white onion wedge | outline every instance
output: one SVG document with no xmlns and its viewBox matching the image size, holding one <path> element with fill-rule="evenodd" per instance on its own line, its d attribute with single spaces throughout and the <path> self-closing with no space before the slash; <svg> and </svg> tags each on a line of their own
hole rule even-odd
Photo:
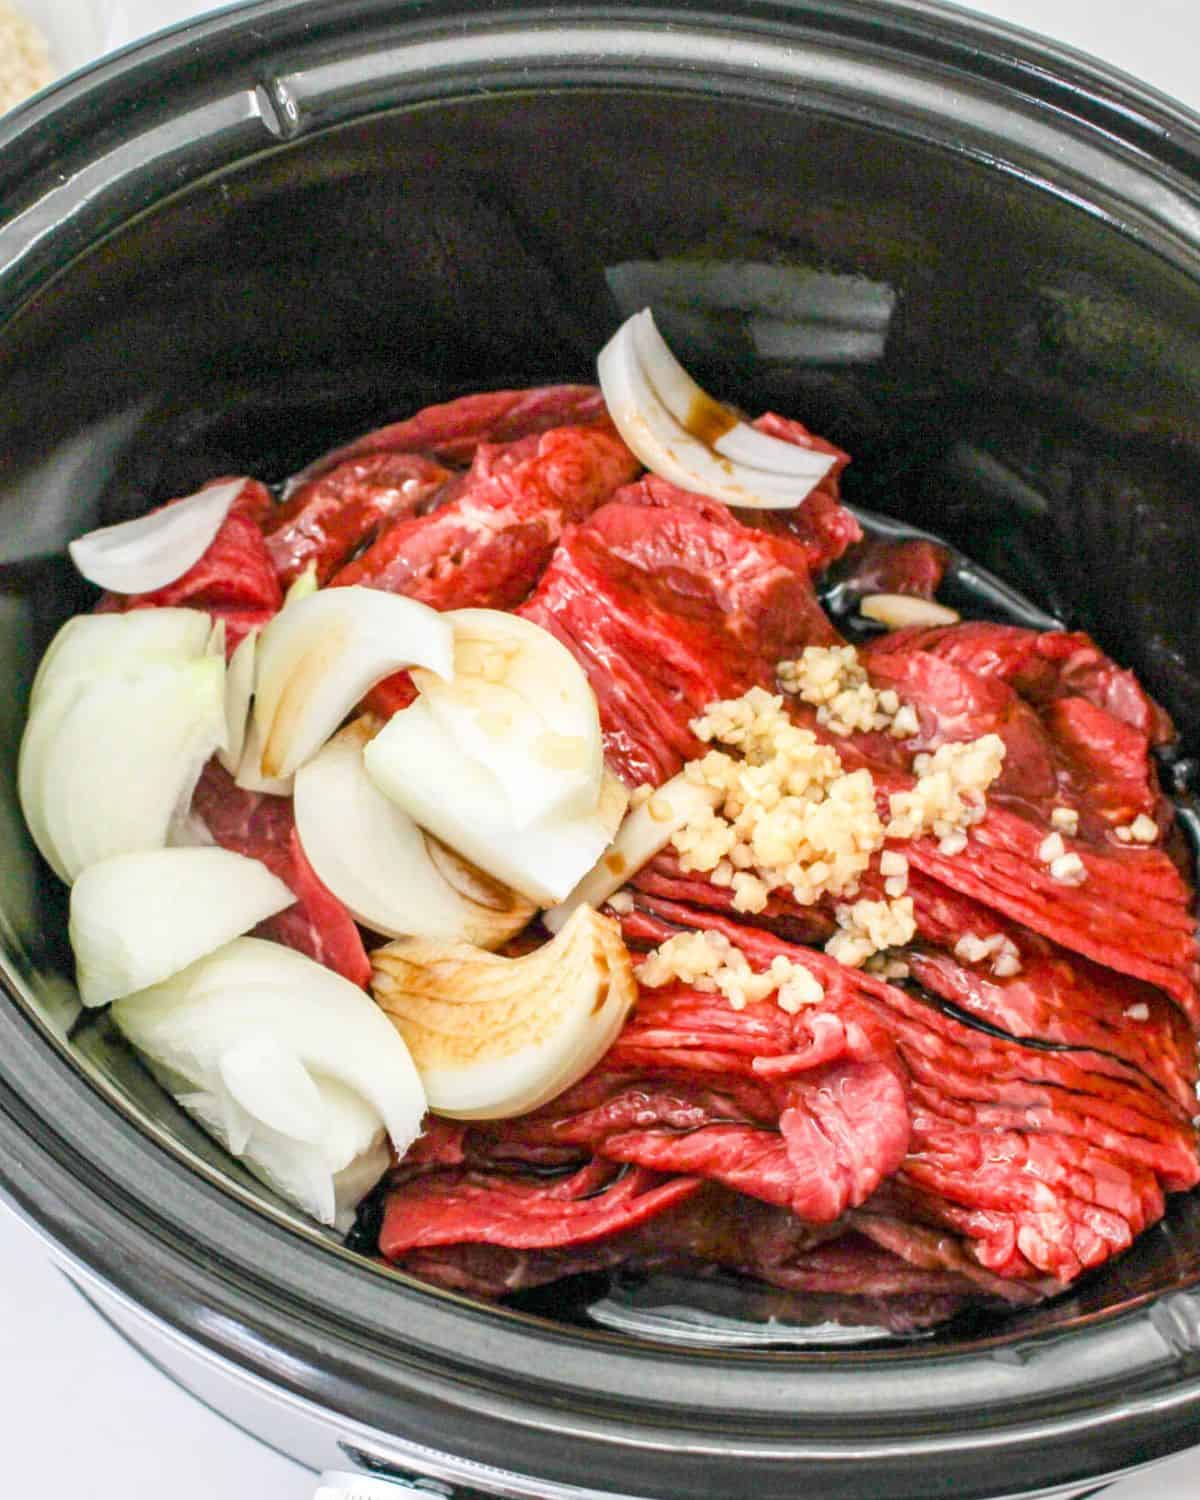
<svg viewBox="0 0 1200 1500">
<path fill-rule="evenodd" d="M 236 777 L 245 749 L 253 690 L 256 650 L 257 631 L 251 631 L 239 643 L 228 662 L 225 680 L 225 707 L 227 726 L 227 743 L 218 753 L 219 762 L 230 774 Z"/>
<path fill-rule="evenodd" d="M 490 609 L 464 609 L 448 613 L 455 637 L 454 677 L 445 682 L 419 669 L 412 675 L 427 710 L 452 740 L 490 780 L 489 800 L 497 805 L 508 827 L 523 828 L 552 817 L 568 818 L 589 813 L 595 808 L 604 767 L 598 705 L 585 673 L 570 652 L 547 630 L 516 615 Z"/>
<path fill-rule="evenodd" d="M 203 765 L 225 739 L 224 662 L 204 655 L 194 660 L 133 662 L 127 670 L 44 685 L 22 740 L 18 782 L 22 810 L 38 848 L 59 877 L 69 883 L 90 865 L 113 855 L 165 847 L 174 819 L 185 810 Z"/>
<path fill-rule="evenodd" d="M 46 687 L 79 677 L 93 678 L 109 668 L 124 670 L 134 663 L 152 660 L 165 661 L 196 658 L 205 654 L 213 623 L 206 612 L 184 608 L 148 608 L 119 613 L 79 615 L 68 620 L 56 634 L 40 661 L 30 693 L 30 712 L 35 711 Z"/>
<path fill-rule="evenodd" d="M 365 692 L 391 673 L 414 665 L 448 678 L 453 671 L 453 632 L 449 621 L 427 606 L 403 597 L 357 586 L 322 591 L 303 597 L 279 612 L 264 629 L 258 641 L 253 719 L 262 743 L 259 771 L 266 778 L 285 778 L 318 751 Z"/>
<path fill-rule="evenodd" d="M 613 922 L 582 907 L 556 938 L 531 954 L 513 960 L 463 945 L 405 938 L 373 953 L 373 992 L 406 1042 L 423 1081 L 430 1107 L 440 1113 L 464 1119 L 502 1119 L 525 1113 L 557 1096 L 591 1069 L 614 1040 L 637 994 L 630 957 Z"/>
<path fill-rule="evenodd" d="M 682 771 L 659 788 L 647 802 L 628 813 L 611 845 L 563 902 L 543 913 L 543 922 L 552 933 L 558 933 L 579 905 L 598 907 L 666 846 L 675 832 L 696 817 L 716 807 L 721 795 L 713 788 L 690 781 Z"/>
<path fill-rule="evenodd" d="M 363 748 L 379 726 L 365 716 L 340 731 L 295 775 L 294 806 L 298 833 L 307 858 L 320 879 L 346 906 L 355 919 L 388 938 L 411 935 L 471 943 L 484 948 L 497 947 L 528 924 L 537 909 L 518 895 L 470 870 L 446 852 L 435 859 L 430 840 L 401 808 L 384 796 L 368 778 L 363 763 Z"/>
<path fill-rule="evenodd" d="M 358 1095 L 327 1079 L 316 1084 L 321 1103 L 325 1139 L 312 1146 L 276 1131 L 244 1114 L 228 1094 L 220 1098 L 209 1093 L 185 1091 L 176 1094 L 177 1101 L 234 1156 L 244 1157 L 246 1166 L 272 1189 L 318 1221 L 345 1233 L 353 1224 L 357 1206 L 390 1166 L 391 1153 L 376 1114 Z M 168 1089 L 174 1081 L 150 1065 Z"/>
<path fill-rule="evenodd" d="M 257 860 L 217 847 L 182 847 L 122 854 L 91 864 L 78 878 L 71 891 L 69 937 L 75 956 L 79 995 L 85 1006 L 99 1006 L 163 981 L 292 904 L 293 892 Z"/>
<path fill-rule="evenodd" d="M 68 550 L 81 575 L 100 587 L 124 595 L 147 593 L 163 587 L 185 574 L 207 550 L 247 481 L 239 478 L 204 489 L 135 519 L 92 531 L 70 543 Z"/>
<path fill-rule="evenodd" d="M 514 826 L 506 801 L 496 795 L 493 779 L 433 717 L 422 697 L 408 709 L 395 714 L 363 751 L 365 770 L 376 787 L 419 825 L 496 880 L 541 906 L 561 901 L 599 857 L 612 838 L 628 801 L 623 788 L 606 775 L 601 781 L 601 798 L 594 812 L 576 818 L 552 818 L 531 826 Z"/>
<path fill-rule="evenodd" d="M 651 471 L 685 489 L 712 496 L 736 507 L 785 510 L 798 505 L 833 466 L 834 457 L 760 433 L 702 390 L 679 365 L 658 332 L 648 308 L 628 319 L 601 351 L 597 363 L 599 380 L 611 418 L 625 442 Z"/>
<path fill-rule="evenodd" d="M 401 1156 L 418 1133 L 425 1108 L 424 1090 L 403 1040 L 376 1005 L 358 987 L 293 950 L 254 938 L 239 938 L 165 982 L 118 1001 L 111 1012 L 119 1027 L 188 1110 L 262 1178 L 325 1223 L 336 1222 L 351 1206 L 348 1182 L 360 1197 L 387 1165 L 383 1131 Z"/>
</svg>

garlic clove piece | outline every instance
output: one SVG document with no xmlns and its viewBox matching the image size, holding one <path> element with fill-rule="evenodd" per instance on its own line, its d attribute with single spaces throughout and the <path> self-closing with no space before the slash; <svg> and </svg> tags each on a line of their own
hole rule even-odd
<svg viewBox="0 0 1200 1500">
<path fill-rule="evenodd" d="M 958 623 L 961 617 L 957 611 L 938 602 L 911 595 L 888 593 L 876 593 L 863 596 L 859 603 L 859 611 L 866 618 L 883 625 L 888 631 L 914 627 L 935 627 Z"/>
<path fill-rule="evenodd" d="M 630 956 L 613 922 L 582 906 L 553 940 L 522 958 L 507 958 L 462 945 L 408 939 L 392 943 L 372 954 L 374 996 L 407 1043 L 433 1111 L 461 1119 L 502 1119 L 529 1112 L 565 1091 L 594 1066 L 616 1037 L 637 995 Z"/>
</svg>

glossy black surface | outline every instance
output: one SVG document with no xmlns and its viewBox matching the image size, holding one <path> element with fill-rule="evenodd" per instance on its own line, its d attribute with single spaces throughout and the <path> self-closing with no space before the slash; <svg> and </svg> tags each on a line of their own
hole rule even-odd
<svg viewBox="0 0 1200 1500">
<path fill-rule="evenodd" d="M 49 632 L 88 596 L 59 560 L 67 537 L 234 470 L 276 479 L 355 431 L 462 388 L 588 376 L 594 352 L 624 313 L 650 300 L 685 362 L 730 398 L 795 414 L 853 452 L 849 499 L 935 531 L 1136 666 L 1177 716 L 1190 754 L 1200 738 L 1200 157 L 1194 123 L 1148 95 L 928 6 L 817 5 L 488 7 L 284 4 L 254 6 L 133 52 L 17 115 L 0 135 L 0 732 L 10 766 L 20 728 L 20 687 Z M 532 1317 L 479 1309 L 366 1268 L 303 1225 L 216 1152 L 94 1022 L 76 1028 L 60 898 L 21 831 L 8 776 L 0 788 L 3 962 L 12 999 L 0 1001 L 0 1179 L 65 1247 L 164 1319 L 264 1376 L 393 1433 L 476 1457 L 519 1452 L 525 1472 L 639 1495 L 796 1493 L 892 1500 L 994 1493 L 998 1461 L 1019 1488 L 1086 1477 L 1193 1440 L 1200 1352 L 1200 1218 L 1189 1198 L 1127 1258 L 1050 1306 L 1004 1324 L 975 1320 L 916 1344 L 827 1349 L 660 1347 L 632 1336 L 549 1324 L 553 1297 Z"/>
</svg>

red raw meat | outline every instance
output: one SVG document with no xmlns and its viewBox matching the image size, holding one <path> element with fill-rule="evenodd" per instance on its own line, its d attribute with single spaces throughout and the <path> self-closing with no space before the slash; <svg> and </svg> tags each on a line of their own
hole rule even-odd
<svg viewBox="0 0 1200 1500">
<path fill-rule="evenodd" d="M 752 424 L 756 429 L 795 445 L 834 455 L 835 467 L 793 510 L 769 510 L 726 507 L 723 502 L 678 487 L 656 475 L 647 473 L 638 484 L 627 487 L 616 497 L 626 503 L 695 510 L 718 524 L 726 522 L 731 515 L 744 526 L 789 538 L 802 548 L 808 569 L 816 574 L 841 557 L 847 548 L 860 541 L 863 534 L 857 519 L 840 504 L 838 478 L 849 459 L 842 451 L 811 433 L 802 425 L 768 412 Z"/>
<path fill-rule="evenodd" d="M 893 541 L 880 538 L 868 538 L 847 552 L 839 576 L 842 586 L 859 597 L 874 593 L 890 593 L 931 600 L 935 598 L 951 557 L 949 550 L 936 542 L 924 539 Z"/>
<path fill-rule="evenodd" d="M 609 426 L 557 427 L 539 436 L 536 451 L 511 465 L 498 465 L 459 491 L 457 497 L 428 516 L 400 520 L 388 527 L 365 553 L 334 576 L 333 585 L 363 584 L 405 594 L 441 609 L 477 606 L 512 608 L 522 600 L 536 582 L 566 522 L 581 519 L 636 473 L 639 465 Z"/>
<path fill-rule="evenodd" d="M 793 540 L 745 527 L 723 508 L 721 514 L 689 506 L 627 504 L 618 498 L 596 512 L 588 523 L 566 531 L 536 592 L 519 612 L 558 636 L 585 669 L 598 698 L 609 766 L 631 784 L 664 781 L 702 748 L 687 726 L 713 699 L 740 695 L 753 685 L 771 686 L 776 662 L 810 644 L 829 644 L 840 639 L 815 600 L 804 550 Z"/>
<path fill-rule="evenodd" d="M 293 485 L 312 479 L 347 460 L 380 453 L 418 453 L 447 464 L 458 465 L 470 463 L 480 443 L 503 444 L 561 426 L 578 426 L 609 420 L 602 395 L 596 386 L 559 385 L 535 388 L 476 393 L 424 408 L 409 418 L 372 431 L 327 454 L 309 466 L 292 481 Z"/>
<path fill-rule="evenodd" d="M 302 952 L 360 986 L 368 986 L 371 970 L 359 931 L 343 904 L 319 880 L 304 854 L 297 835 L 291 799 L 240 789 L 215 759 L 206 766 L 195 791 L 192 807 L 220 846 L 261 861 L 294 892 L 297 903 L 255 928 L 256 934 L 277 941 Z"/>
<path fill-rule="evenodd" d="M 808 1224 L 833 1223 L 848 1209 L 862 1205 L 902 1161 L 909 1137 L 904 1078 L 886 1034 L 869 1012 L 849 1001 L 789 1016 L 774 1004 L 759 1002 L 735 1013 L 723 999 L 677 986 L 642 993 L 636 1012 L 599 1069 L 551 1104 L 521 1119 L 466 1127 L 457 1139 L 443 1131 L 406 1169 L 451 1168 L 461 1161 L 527 1162 L 573 1151 L 688 1180 L 703 1178 L 791 1211 Z M 477 1214 L 454 1179 L 444 1212 L 429 1213 L 419 1187 L 406 1187 L 395 1196 L 407 1218 L 403 1249 L 473 1239 L 520 1247 L 576 1242 L 578 1237 L 562 1219 L 532 1228 L 526 1213 L 498 1222 L 491 1198 Z M 383 1252 L 399 1253 L 397 1240 L 389 1231 Z"/>
<path fill-rule="evenodd" d="M 448 468 L 418 454 L 384 452 L 348 459 L 314 479 L 299 484 L 264 523 L 268 551 L 281 584 L 286 587 L 311 564 L 316 566 L 317 583 L 322 586 L 359 549 L 370 544 L 383 526 L 400 517 L 412 517 L 431 507 L 454 476 Z"/>
<path fill-rule="evenodd" d="M 1039 632 L 1016 626 L 967 621 L 957 625 L 896 631 L 872 643 L 872 652 L 922 650 L 932 652 L 972 671 L 1006 680 L 1024 697 L 1037 707 L 1062 697 L 1082 697 L 1143 733 L 1153 745 L 1173 740 L 1174 730 L 1164 710 L 1150 698 L 1131 672 L 1116 665 L 1085 633 L 1052 631 Z"/>
<path fill-rule="evenodd" d="M 391 1260 L 420 1249 L 476 1240 L 516 1249 L 545 1249 L 588 1243 L 633 1227 L 692 1195 L 702 1185 L 699 1179 L 667 1178 L 636 1168 L 624 1173 L 612 1164 L 598 1160 L 551 1184 L 493 1179 L 470 1170 L 419 1175 L 389 1197 L 380 1238 L 380 1251 Z"/>
<path fill-rule="evenodd" d="M 106 594 L 96 608 L 102 612 L 123 612 L 135 609 L 172 606 L 197 608 L 226 621 L 226 650 L 230 655 L 244 634 L 265 624 L 282 604 L 282 593 L 260 531 L 260 521 L 272 503 L 269 492 L 259 482 L 248 479 L 206 552 L 182 576 L 159 590 L 131 596 Z M 224 478 L 211 484 L 228 483 Z"/>
<path fill-rule="evenodd" d="M 876 1015 L 912 1077 L 915 1104 L 910 1152 L 894 1178 L 932 1219 L 959 1230 L 980 1263 L 998 1274 L 1028 1278 L 1042 1273 L 1066 1281 L 1125 1246 L 1161 1213 L 1161 1192 L 1183 1190 L 1200 1182 L 1195 1133 L 1187 1113 L 1131 1070 L 1116 1077 L 1110 1059 L 1087 1050 L 1032 1047 L 978 1030 L 897 987 L 723 918 L 656 901 L 623 920 L 626 937 L 633 942 L 660 942 L 680 927 L 701 926 L 726 934 L 761 969 L 779 954 L 807 967 L 826 985 L 826 1004 L 849 996 Z"/>
</svg>

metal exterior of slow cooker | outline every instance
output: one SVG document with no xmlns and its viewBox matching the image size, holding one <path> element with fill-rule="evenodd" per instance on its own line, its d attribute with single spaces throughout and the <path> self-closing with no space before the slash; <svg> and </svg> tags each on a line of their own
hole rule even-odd
<svg viewBox="0 0 1200 1500">
<path fill-rule="evenodd" d="M 429 1473 L 482 1475 L 494 1493 L 540 1494 L 581 1481 L 610 1496 L 793 1494 L 800 1482 L 832 1500 L 988 1495 L 1061 1492 L 1190 1443 L 1200 1405 L 1200 1297 L 1188 1289 L 1193 1266 L 1109 1312 L 1077 1317 L 1066 1338 L 996 1336 L 964 1350 L 719 1355 L 656 1348 L 480 1308 L 362 1265 L 335 1247 L 234 1193 L 152 1130 L 132 1128 L 101 1078 L 85 1074 L 30 999 L 38 975 L 11 950 L 2 963 L 11 1000 L 0 1014 L 0 1176 L 11 1199 L 142 1331 L 157 1326 L 167 1344 L 216 1361 L 329 1431 L 358 1437 L 363 1454 L 423 1456 Z M 377 112 L 475 96 L 632 87 L 781 108 L 817 107 L 833 118 L 860 119 L 991 165 L 1106 221 L 1200 284 L 1200 136 L 1196 120 L 1108 75 L 932 5 L 736 3 L 718 12 L 702 5 L 513 6 L 481 14 L 469 5 L 279 3 L 237 9 L 100 65 L 16 116 L 0 135 L 0 315 L 48 288 L 78 254 L 206 174 Z M 521 1489 L 494 1475 L 497 1454 L 519 1464 Z"/>
</svg>

